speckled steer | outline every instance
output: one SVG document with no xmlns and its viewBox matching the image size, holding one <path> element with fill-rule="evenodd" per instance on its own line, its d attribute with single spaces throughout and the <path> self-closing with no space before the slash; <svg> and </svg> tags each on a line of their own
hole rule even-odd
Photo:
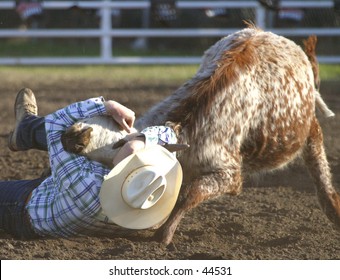
<svg viewBox="0 0 340 280">
<path fill-rule="evenodd" d="M 322 130 L 315 115 L 315 105 L 326 116 L 334 115 L 327 107 L 320 95 L 318 66 L 315 53 L 316 37 L 310 37 L 305 43 L 306 53 L 292 41 L 280 36 L 250 27 L 224 38 L 208 49 L 203 57 L 203 61 L 196 75 L 170 96 L 152 108 L 135 123 L 138 130 L 154 125 L 162 125 L 170 121 L 174 127 L 181 127 L 179 143 L 190 143 L 190 148 L 177 154 L 184 172 L 184 182 L 176 205 L 169 218 L 156 232 L 157 239 L 167 245 L 171 242 L 176 229 L 185 212 L 195 207 L 201 202 L 225 193 L 236 195 L 241 192 L 243 178 L 248 175 L 264 171 L 273 170 L 284 166 L 301 154 L 314 180 L 320 205 L 327 216 L 335 225 L 340 226 L 340 197 L 332 185 L 330 171 L 324 150 Z M 98 118 L 84 120 L 70 128 L 63 137 L 64 148 L 70 151 L 82 154 L 109 165 L 117 150 L 112 149 L 112 144 L 127 135 L 117 127 L 110 127 L 112 120 Z"/>
<path fill-rule="evenodd" d="M 280 36 L 249 27 L 222 39 L 206 51 L 201 65 L 196 75 L 165 100 L 156 105 L 135 123 L 138 130 L 148 126 L 163 124 L 168 120 L 183 127 L 178 141 L 190 144 L 190 148 L 178 154 L 184 173 L 184 183 L 177 203 L 170 217 L 156 232 L 156 238 L 167 245 L 171 242 L 177 226 L 185 212 L 196 206 L 201 202 L 225 193 L 236 195 L 240 193 L 242 188 L 242 178 L 248 174 L 277 169 L 284 166 L 298 156 L 302 156 L 314 180 L 320 205 L 327 216 L 335 225 L 340 226 L 340 197 L 332 185 L 330 171 L 324 149 L 322 131 L 315 115 L 315 104 L 327 116 L 333 115 L 323 101 L 318 91 L 318 70 L 314 51 L 316 40 L 307 41 L 306 53 L 292 41 Z"/>
</svg>

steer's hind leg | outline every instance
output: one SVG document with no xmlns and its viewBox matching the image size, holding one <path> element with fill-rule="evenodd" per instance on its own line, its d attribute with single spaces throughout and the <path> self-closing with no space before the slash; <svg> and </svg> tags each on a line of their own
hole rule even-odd
<svg viewBox="0 0 340 280">
<path fill-rule="evenodd" d="M 236 168 L 236 170 L 234 165 L 232 168 L 224 170 L 220 170 L 198 178 L 189 185 L 183 186 L 178 201 L 169 218 L 156 232 L 155 237 L 158 241 L 167 245 L 171 242 L 177 227 L 185 212 L 197 206 L 199 203 L 211 198 L 215 197 L 224 193 L 234 194 L 235 195 L 240 193 L 242 185 L 241 172 L 240 168 Z"/>
<path fill-rule="evenodd" d="M 318 199 L 322 209 L 327 216 L 336 226 L 340 228 L 340 197 L 334 188 L 332 184 L 331 178 L 331 174 L 328 162 L 326 156 L 323 143 L 323 136 L 321 128 L 316 118 L 314 118 L 311 127 L 310 134 L 307 140 L 303 155 L 305 163 L 309 169 L 310 173 L 314 180 L 316 187 Z"/>
</svg>

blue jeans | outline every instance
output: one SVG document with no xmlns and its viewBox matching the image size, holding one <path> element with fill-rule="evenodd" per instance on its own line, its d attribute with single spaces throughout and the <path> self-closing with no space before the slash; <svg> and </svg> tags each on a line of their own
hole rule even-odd
<svg viewBox="0 0 340 280">
<path fill-rule="evenodd" d="M 41 117 L 33 115 L 29 115 L 20 122 L 17 135 L 17 144 L 18 148 L 20 148 L 24 150 L 35 149 L 47 151 L 47 141 L 45 127 L 45 121 L 44 117 Z"/>
<path fill-rule="evenodd" d="M 37 178 L 39 179 L 29 180 L 0 181 L 0 228 L 15 237 L 21 239 L 31 239 L 39 236 L 34 231 L 30 223 L 29 216 L 25 207 L 32 191 L 41 184 L 44 178 Z M 47 144 L 44 117 L 33 116 L 27 116 L 19 125 L 17 136 L 17 145 L 19 149 L 25 150 L 32 149 L 47 150 Z"/>
</svg>

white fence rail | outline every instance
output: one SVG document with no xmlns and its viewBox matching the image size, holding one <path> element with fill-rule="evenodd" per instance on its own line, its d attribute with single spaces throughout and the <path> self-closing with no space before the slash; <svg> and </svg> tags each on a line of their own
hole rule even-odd
<svg viewBox="0 0 340 280">
<path fill-rule="evenodd" d="M 0 38 L 21 38 L 25 37 L 36 38 L 100 38 L 101 53 L 99 57 L 16 57 L 0 58 L 0 64 L 5 65 L 27 64 L 32 65 L 39 64 L 43 65 L 48 64 L 196 64 L 200 63 L 200 57 L 116 57 L 112 56 L 112 38 L 133 37 L 139 38 L 142 37 L 223 37 L 235 31 L 237 29 L 226 28 L 166 29 L 132 28 L 112 28 L 111 15 L 111 9 L 150 9 L 150 1 L 53 1 L 43 2 L 43 9 L 67 9 L 77 4 L 78 7 L 86 9 L 96 9 L 100 10 L 100 29 L 44 29 L 32 30 L 0 29 Z M 266 26 L 265 9 L 256 1 L 178 1 L 176 6 L 180 9 L 232 8 L 251 8 L 255 10 L 255 23 L 260 27 L 264 29 L 269 30 Z M 306 36 L 314 34 L 318 36 L 340 36 L 340 28 L 296 28 L 294 29 L 280 28 L 278 29 L 270 29 L 270 31 L 286 36 Z M 286 8 L 333 8 L 333 1 L 282 1 L 279 7 Z M 340 63 L 340 56 L 320 56 L 318 60 L 322 63 Z M 15 9 L 15 1 L 2 1 L 0 4 L 0 9 Z"/>
</svg>

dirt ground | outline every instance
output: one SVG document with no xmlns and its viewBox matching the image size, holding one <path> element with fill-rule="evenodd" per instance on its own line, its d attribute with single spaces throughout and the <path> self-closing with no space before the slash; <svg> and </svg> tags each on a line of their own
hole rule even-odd
<svg viewBox="0 0 340 280">
<path fill-rule="evenodd" d="M 319 208 L 312 182 L 303 165 L 299 160 L 288 168 L 245 183 L 243 193 L 237 197 L 223 196 L 202 204 L 187 214 L 182 221 L 171 244 L 166 247 L 152 240 L 153 230 L 129 231 L 120 228 L 112 228 L 112 233 L 95 236 L 83 236 L 67 239 L 44 239 L 32 241 L 23 241 L 17 240 L 0 230 L 0 259 L 185 259 L 340 259 L 340 232 L 336 231 Z M 21 87 L 30 87 L 35 91 L 41 115 L 47 114 L 72 102 L 99 95 L 116 100 L 135 110 L 138 117 L 153 104 L 168 95 L 180 85 L 176 84 L 154 84 L 137 83 L 113 84 L 109 81 L 91 79 L 81 80 L 39 79 L 39 77 L 2 77 L 0 87 L 0 167 L 2 180 L 26 179 L 38 177 L 47 164 L 47 156 L 44 152 L 34 151 L 12 153 L 7 148 L 7 136 L 14 124 L 13 105 L 16 93 Z M 321 119 L 329 161 L 334 175 L 334 184 L 340 189 L 340 99 L 339 84 L 334 82 L 322 82 L 322 95 L 331 108 L 338 115 L 333 119 Z"/>
</svg>

